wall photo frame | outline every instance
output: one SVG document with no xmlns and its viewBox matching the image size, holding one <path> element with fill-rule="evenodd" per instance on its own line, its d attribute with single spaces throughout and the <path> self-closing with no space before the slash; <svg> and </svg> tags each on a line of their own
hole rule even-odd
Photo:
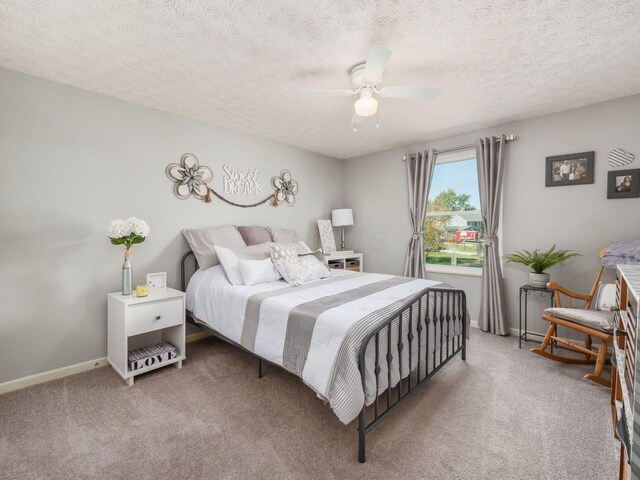
<svg viewBox="0 0 640 480">
<path fill-rule="evenodd" d="M 608 172 L 607 197 L 609 199 L 634 198 L 640 197 L 640 169 L 628 169 L 624 170 L 616 170 Z"/>
<path fill-rule="evenodd" d="M 594 165 L 595 151 L 586 152 L 546 157 L 546 187 L 575 185 L 590 184 L 594 184 Z"/>
</svg>

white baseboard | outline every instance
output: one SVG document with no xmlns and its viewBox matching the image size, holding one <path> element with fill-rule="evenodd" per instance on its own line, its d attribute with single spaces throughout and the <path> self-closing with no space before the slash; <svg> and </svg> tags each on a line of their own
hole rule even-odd
<svg viewBox="0 0 640 480">
<path fill-rule="evenodd" d="M 517 338 L 520 332 L 517 328 L 509 327 L 510 335 L 514 336 Z M 473 328 L 479 328 L 478 323 L 477 321 L 473 320 L 470 321 L 470 326 Z M 537 333 L 535 332 L 528 332 L 531 333 Z M 544 333 L 543 333 L 539 335 L 544 335 Z"/>
<path fill-rule="evenodd" d="M 32 375 L 5 382 L 0 384 L 0 394 L 7 393 L 16 390 L 65 377 L 93 369 L 102 367 L 108 364 L 106 356 L 92 360 Z"/>
<path fill-rule="evenodd" d="M 6 393 L 39 384 L 102 367 L 108 365 L 107 357 L 102 357 L 96 359 L 40 373 L 35 374 L 1 383 L 0 384 L 0 395 Z M 209 336 L 210 334 L 206 332 L 198 332 L 187 336 L 185 340 L 188 343 L 200 340 Z"/>
</svg>

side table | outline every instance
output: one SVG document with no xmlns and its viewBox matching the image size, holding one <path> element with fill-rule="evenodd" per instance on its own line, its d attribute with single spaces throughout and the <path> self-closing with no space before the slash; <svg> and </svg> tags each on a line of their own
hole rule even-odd
<svg viewBox="0 0 640 480">
<path fill-rule="evenodd" d="M 542 297 L 549 296 L 551 307 L 554 307 L 554 291 L 544 287 L 539 287 L 528 284 L 521 286 L 519 290 L 519 348 L 521 348 L 523 339 L 525 342 L 532 341 L 537 343 L 541 343 L 541 340 L 530 339 L 529 336 L 540 337 L 544 337 L 544 335 L 528 331 L 527 323 L 528 311 L 528 297 L 533 294 L 538 294 Z M 524 320 L 524 332 L 523 329 L 523 318 Z"/>
</svg>

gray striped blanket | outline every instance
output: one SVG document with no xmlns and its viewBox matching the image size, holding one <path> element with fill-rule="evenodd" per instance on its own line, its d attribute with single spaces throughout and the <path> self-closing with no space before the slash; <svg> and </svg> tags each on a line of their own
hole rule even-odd
<svg viewBox="0 0 640 480">
<path fill-rule="evenodd" d="M 364 389 L 358 366 L 358 356 L 364 337 L 425 288 L 449 287 L 439 282 L 378 274 L 360 274 L 339 272 L 330 278 L 295 287 L 278 282 L 249 287 L 216 284 L 213 288 L 205 282 L 192 279 L 187 294 L 187 306 L 197 318 L 249 350 L 301 377 L 320 397 L 326 400 L 342 422 L 347 423 L 355 419 L 364 404 L 371 404 L 377 395 L 387 388 L 390 378 L 392 387 L 418 367 L 418 342 L 423 350 L 428 347 L 427 363 L 421 362 L 420 369 L 424 372 L 437 366 L 440 360 L 440 334 L 446 347 L 461 330 L 460 322 L 450 324 L 451 332 L 433 322 L 419 333 L 417 329 L 418 314 L 434 308 L 434 296 L 422 297 L 422 305 L 413 307 L 411 319 L 408 311 L 402 316 L 403 337 L 413 330 L 413 355 L 410 363 L 408 343 L 399 355 L 396 325 L 392 326 L 390 340 L 385 330 L 379 340 L 379 358 L 385 359 L 389 342 L 393 359 L 389 376 L 385 360 L 380 364 L 381 370 L 376 378 L 374 371 L 374 342 L 370 342 L 367 352 L 367 368 Z M 209 291 L 210 302 L 197 298 Z"/>
</svg>

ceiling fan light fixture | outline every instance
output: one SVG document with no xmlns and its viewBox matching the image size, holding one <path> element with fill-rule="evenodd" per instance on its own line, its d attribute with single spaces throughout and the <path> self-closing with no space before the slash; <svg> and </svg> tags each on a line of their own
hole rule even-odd
<svg viewBox="0 0 640 480">
<path fill-rule="evenodd" d="M 374 115 L 377 111 L 378 105 L 378 101 L 372 96 L 372 89 L 366 88 L 361 90 L 361 96 L 355 103 L 355 111 L 357 115 L 362 117 L 366 117 Z"/>
</svg>

